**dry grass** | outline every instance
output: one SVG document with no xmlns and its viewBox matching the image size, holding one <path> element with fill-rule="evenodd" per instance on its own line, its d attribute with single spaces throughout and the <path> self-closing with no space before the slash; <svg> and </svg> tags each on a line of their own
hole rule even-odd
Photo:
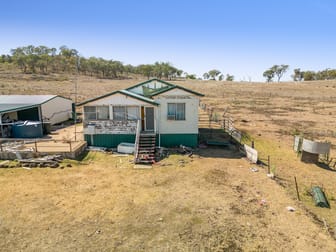
<svg viewBox="0 0 336 252">
<path fill-rule="evenodd" d="M 0 210 L 1 216 L 0 233 L 5 239 L 0 239 L 0 247 L 4 251 L 34 251 L 38 250 L 53 251 L 195 251 L 274 251 L 280 248 L 285 251 L 297 250 L 301 251 L 332 250 L 334 243 L 322 229 L 311 221 L 295 202 L 274 181 L 267 179 L 264 173 L 253 173 L 249 170 L 250 166 L 243 158 L 223 159 L 216 156 L 227 155 L 227 150 L 204 150 L 192 159 L 185 156 L 173 155 L 150 170 L 133 170 L 131 161 L 133 157 L 121 157 L 94 152 L 89 153 L 81 163 L 70 161 L 74 167 L 63 169 L 0 169 L 0 180 L 2 187 Z M 285 209 L 287 205 L 294 206 L 298 210 L 292 214 Z M 262 199 L 266 199 L 266 205 L 260 204 Z M 318 235 L 319 241 L 314 239 Z"/>
<path fill-rule="evenodd" d="M 192 161 L 186 157 L 172 156 L 151 170 L 132 170 L 131 158 L 104 156 L 99 153 L 90 153 L 82 163 L 65 170 L 40 169 L 30 170 L 16 169 L 0 170 L 0 182 L 2 189 L 0 196 L 0 235 L 7 238 L 1 240 L 0 246 L 4 251 L 19 250 L 40 250 L 59 251 L 66 250 L 109 251 L 113 250 L 126 251 L 132 250 L 147 251 L 188 251 L 212 249 L 216 251 L 273 251 L 277 250 L 292 251 L 333 251 L 336 245 L 319 221 L 324 219 L 331 232 L 336 228 L 335 194 L 336 186 L 332 178 L 336 173 L 314 165 L 302 164 L 292 150 L 293 133 L 303 133 L 307 137 L 333 142 L 332 156 L 336 157 L 335 145 L 336 112 L 336 81 L 300 83 L 265 84 L 261 83 L 237 83 L 206 81 L 178 81 L 174 83 L 206 94 L 202 101 L 215 109 L 220 116 L 225 108 L 235 121 L 236 127 L 248 133 L 263 159 L 269 155 L 279 182 L 267 179 L 263 169 L 258 173 L 252 173 L 247 162 L 224 150 L 203 150 L 200 157 Z M 74 98 L 75 76 L 31 76 L 0 71 L 0 94 L 47 93 L 58 94 Z M 130 86 L 143 80 L 99 80 L 87 77 L 78 77 L 78 101 Z M 312 184 L 323 185 L 331 204 L 331 209 L 316 208 L 308 192 Z M 296 202 L 293 175 L 298 179 L 302 203 Z M 284 208 L 289 205 L 298 209 L 291 214 Z M 259 204 L 261 199 L 266 199 L 267 203 L 264 207 Z"/>
</svg>

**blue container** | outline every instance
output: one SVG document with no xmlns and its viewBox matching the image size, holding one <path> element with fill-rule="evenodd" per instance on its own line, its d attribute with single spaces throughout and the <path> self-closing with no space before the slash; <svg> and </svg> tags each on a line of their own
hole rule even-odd
<svg viewBox="0 0 336 252">
<path fill-rule="evenodd" d="M 40 122 L 30 121 L 27 121 L 23 122 L 19 122 L 13 125 L 12 128 L 12 136 L 15 138 L 38 138 L 43 136 L 43 130 L 42 123 Z"/>
</svg>

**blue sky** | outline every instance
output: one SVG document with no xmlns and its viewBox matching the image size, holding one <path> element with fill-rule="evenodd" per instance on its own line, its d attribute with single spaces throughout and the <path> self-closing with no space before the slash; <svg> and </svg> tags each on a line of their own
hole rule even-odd
<svg viewBox="0 0 336 252">
<path fill-rule="evenodd" d="M 205 72 L 215 68 L 225 73 L 234 74 L 237 81 L 242 80 L 263 81 L 262 72 L 275 64 L 289 64 L 290 69 L 284 78 L 289 80 L 294 68 L 300 68 L 304 70 L 320 70 L 328 68 L 336 68 L 336 0 L 210 0 L 205 1 L 189 0 L 124 0 L 116 1 L 110 0 L 82 1 L 61 0 L 57 1 L 37 0 L 24 1 L 12 0 L 0 2 L 0 54 L 8 54 L 11 48 L 29 45 L 44 45 L 57 48 L 63 45 L 76 49 L 85 57 L 93 56 L 119 60 L 126 64 L 154 63 L 156 61 L 167 61 L 189 73 L 194 73 L 200 76 Z"/>
</svg>

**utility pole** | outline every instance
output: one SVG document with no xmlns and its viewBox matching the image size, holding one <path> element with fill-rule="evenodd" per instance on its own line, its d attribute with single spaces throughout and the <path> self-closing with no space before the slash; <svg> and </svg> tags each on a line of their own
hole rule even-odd
<svg viewBox="0 0 336 252">
<path fill-rule="evenodd" d="M 74 122 L 75 138 L 75 142 L 77 139 L 77 126 L 76 128 L 77 120 L 77 114 L 76 110 L 77 98 L 77 91 L 78 77 L 79 73 L 80 59 L 78 55 L 77 57 L 76 66 L 76 70 L 75 87 L 75 96 L 74 113 Z"/>
</svg>

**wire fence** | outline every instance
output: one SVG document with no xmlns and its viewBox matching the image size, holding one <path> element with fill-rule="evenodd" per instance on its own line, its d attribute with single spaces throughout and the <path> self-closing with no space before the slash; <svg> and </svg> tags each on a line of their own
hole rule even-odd
<svg viewBox="0 0 336 252">
<path fill-rule="evenodd" d="M 201 108 L 207 115 L 207 120 L 208 126 L 210 129 L 214 128 L 221 129 L 225 132 L 229 134 L 234 140 L 240 144 L 244 141 L 249 139 L 249 136 L 235 127 L 233 118 L 228 115 L 227 110 L 228 109 L 225 109 L 219 112 L 217 111 L 212 107 L 211 107 L 204 103 L 201 104 Z M 205 121 L 203 118 L 203 123 L 205 123 Z"/>
</svg>

